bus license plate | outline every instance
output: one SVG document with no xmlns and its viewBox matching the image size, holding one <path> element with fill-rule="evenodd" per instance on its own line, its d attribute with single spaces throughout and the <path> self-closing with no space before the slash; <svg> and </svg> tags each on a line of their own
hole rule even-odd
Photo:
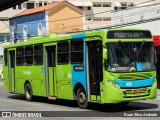
<svg viewBox="0 0 160 120">
<path fill-rule="evenodd" d="M 142 90 L 138 89 L 137 90 L 133 90 L 134 95 L 135 94 L 140 93 L 142 93 Z"/>
</svg>

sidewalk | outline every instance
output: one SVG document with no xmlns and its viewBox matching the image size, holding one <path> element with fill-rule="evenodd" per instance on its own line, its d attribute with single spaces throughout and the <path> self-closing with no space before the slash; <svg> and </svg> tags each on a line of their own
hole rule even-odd
<svg viewBox="0 0 160 120">
<path fill-rule="evenodd" d="M 160 89 L 157 89 L 157 95 L 160 96 Z"/>
</svg>

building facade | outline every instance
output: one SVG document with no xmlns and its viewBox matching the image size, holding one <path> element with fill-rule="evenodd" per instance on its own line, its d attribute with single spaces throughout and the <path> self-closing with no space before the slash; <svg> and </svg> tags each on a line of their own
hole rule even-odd
<svg viewBox="0 0 160 120">
<path fill-rule="evenodd" d="M 147 1 L 145 0 L 107 0 L 67 0 L 71 3 L 76 6 L 80 8 L 85 12 L 84 15 L 85 19 L 84 17 L 85 22 L 84 25 L 85 25 L 84 30 L 91 29 L 102 27 L 110 26 L 111 24 L 111 11 L 124 9 L 128 7 L 131 7 L 137 4 L 142 3 Z M 7 24 L 6 24 L 5 28 L 6 27 L 9 25 L 8 20 L 8 18 L 10 18 L 23 11 L 27 9 L 35 8 L 58 2 L 62 0 L 29 0 L 25 2 L 8 9 L 1 12 L 0 13 L 0 21 L 5 20 Z M 3 32 L 0 31 L 0 35 L 2 33 L 3 35 Z M 9 29 L 7 31 L 9 34 Z M 158 1 L 154 1 L 152 2 L 156 2 Z M 10 13 L 12 14 L 9 14 Z"/>
<path fill-rule="evenodd" d="M 41 36 L 54 33 L 64 33 L 71 32 L 82 31 L 83 29 L 83 18 L 78 16 L 82 16 L 83 14 L 82 10 L 77 7 L 66 1 L 61 1 L 63 2 L 58 2 L 48 5 L 35 8 L 26 10 L 9 19 L 10 32 L 10 36 L 12 36 L 12 43 L 24 41 L 27 41 L 29 38 L 37 36 Z M 74 21 L 71 19 L 67 20 L 67 23 L 66 20 L 68 18 L 69 18 L 73 17 L 77 19 Z M 71 27 L 69 26 L 73 25 L 76 26 L 71 28 Z"/>
<path fill-rule="evenodd" d="M 116 13 L 116 11 L 112 13 L 112 25 L 116 27 L 117 26 L 126 25 L 122 27 L 133 28 L 133 27 L 136 28 L 142 28 L 147 29 L 151 31 L 153 36 L 155 36 L 160 35 L 160 30 L 158 29 L 160 26 L 160 3 L 158 4 L 154 4 L 142 6 L 138 6 L 133 8 L 127 9 L 121 11 L 117 11 Z"/>
</svg>

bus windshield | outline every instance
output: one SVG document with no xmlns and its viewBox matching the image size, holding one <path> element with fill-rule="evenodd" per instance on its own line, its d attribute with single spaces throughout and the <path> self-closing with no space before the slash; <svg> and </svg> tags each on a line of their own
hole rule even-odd
<svg viewBox="0 0 160 120">
<path fill-rule="evenodd" d="M 108 63 L 106 67 L 108 71 L 115 72 L 123 72 L 144 71 L 150 71 L 155 69 L 154 60 L 154 47 L 153 42 L 144 42 L 146 41 L 138 42 L 124 42 L 118 41 L 120 42 L 116 42 L 108 43 L 106 44 L 108 49 Z"/>
</svg>

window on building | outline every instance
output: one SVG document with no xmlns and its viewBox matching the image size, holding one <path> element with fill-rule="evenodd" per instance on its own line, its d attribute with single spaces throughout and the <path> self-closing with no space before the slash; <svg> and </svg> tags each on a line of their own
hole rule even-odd
<svg viewBox="0 0 160 120">
<path fill-rule="evenodd" d="M 14 8 L 12 9 L 16 9 L 16 5 L 12 7 Z"/>
<path fill-rule="evenodd" d="M 39 1 L 39 7 L 42 6 L 42 1 Z"/>
<path fill-rule="evenodd" d="M 110 21 L 111 19 L 111 17 L 105 17 L 104 16 L 103 21 Z"/>
<path fill-rule="evenodd" d="M 78 6 L 78 9 L 79 7 L 82 11 L 83 9 L 83 7 L 82 6 Z"/>
<path fill-rule="evenodd" d="M 11 36 L 7 35 L 7 42 L 10 42 L 10 37 Z"/>
<path fill-rule="evenodd" d="M 81 39 L 76 39 L 78 40 L 74 40 L 70 42 L 71 52 L 71 64 L 83 63 L 83 40 Z"/>
<path fill-rule="evenodd" d="M 27 41 L 28 39 L 28 30 L 26 25 L 24 25 L 23 28 L 23 37 L 24 41 Z"/>
<path fill-rule="evenodd" d="M 57 50 L 58 48 L 57 52 L 58 50 L 58 64 L 68 64 L 69 62 L 69 42 L 67 41 L 60 41 L 62 42 L 58 42 Z"/>
<path fill-rule="evenodd" d="M 27 9 L 31 9 L 34 8 L 34 3 L 27 3 Z"/>
<path fill-rule="evenodd" d="M 41 44 L 37 44 L 39 45 L 35 45 L 34 48 L 34 64 L 37 65 L 42 65 L 43 63 L 43 45 Z"/>
<path fill-rule="evenodd" d="M 17 47 L 16 50 L 16 65 L 19 66 L 23 66 L 24 64 L 24 47 Z"/>
<path fill-rule="evenodd" d="M 128 4 L 127 2 L 127 7 L 133 7 L 134 5 L 134 3 L 130 2 Z"/>
<path fill-rule="evenodd" d="M 32 65 L 33 63 L 33 46 L 31 45 L 29 46 L 25 46 L 25 65 Z"/>
<path fill-rule="evenodd" d="M 103 7 L 111 7 L 111 2 L 103 2 Z"/>
<path fill-rule="evenodd" d="M 47 1 L 44 1 L 44 6 L 49 4 L 48 3 Z"/>
<path fill-rule="evenodd" d="M 92 20 L 91 17 L 86 17 L 87 22 L 88 21 L 91 21 Z"/>
<path fill-rule="evenodd" d="M 4 42 L 4 35 L 0 35 L 0 42 Z"/>
<path fill-rule="evenodd" d="M 21 4 L 18 4 L 18 9 L 22 9 L 22 8 Z"/>
<path fill-rule="evenodd" d="M 114 10 L 118 10 L 118 7 L 114 7 Z"/>
<path fill-rule="evenodd" d="M 24 25 L 23 30 L 26 34 L 28 31 L 27 27 L 28 26 Z"/>
<path fill-rule="evenodd" d="M 91 10 L 91 7 L 89 6 L 88 5 L 87 10 Z"/>
<path fill-rule="evenodd" d="M 102 21 L 102 17 L 94 17 L 93 20 L 96 21 Z"/>
<path fill-rule="evenodd" d="M 93 7 L 101 7 L 102 3 L 100 2 L 93 2 Z"/>
<path fill-rule="evenodd" d="M 123 2 L 119 3 L 121 4 L 121 9 L 126 9 L 127 7 L 127 2 Z"/>
<path fill-rule="evenodd" d="M 23 8 L 26 8 L 27 4 L 28 3 L 24 3 L 22 4 Z"/>
<path fill-rule="evenodd" d="M 41 35 L 43 35 L 43 28 L 42 23 L 39 23 L 38 26 L 38 33 L 39 37 Z"/>
</svg>

